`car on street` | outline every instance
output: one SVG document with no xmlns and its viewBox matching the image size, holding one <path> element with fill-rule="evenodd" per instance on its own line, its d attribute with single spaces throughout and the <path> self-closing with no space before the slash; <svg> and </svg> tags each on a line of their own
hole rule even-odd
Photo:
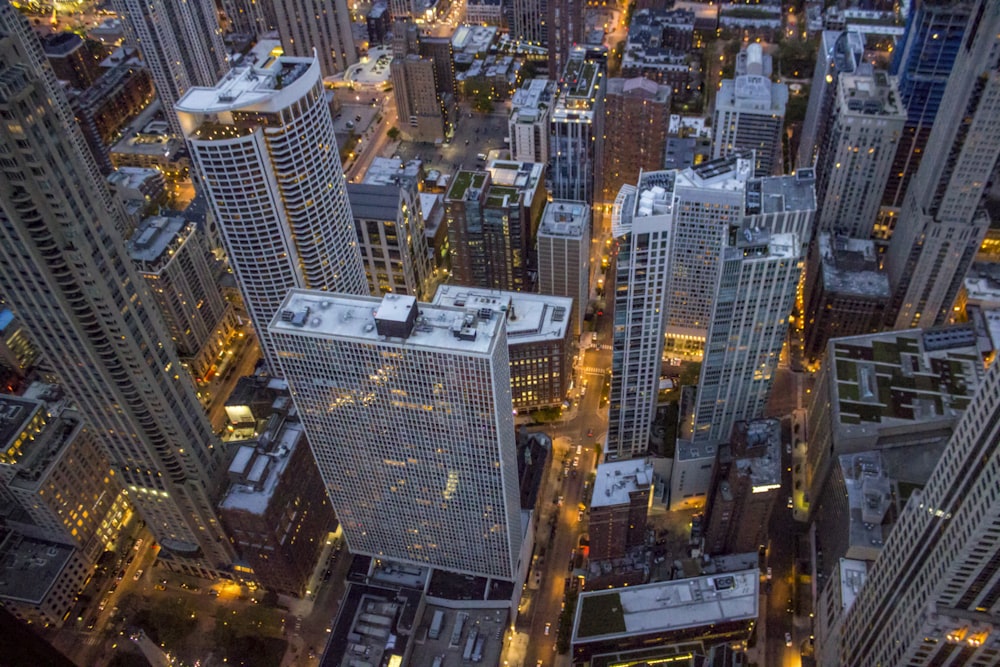
<svg viewBox="0 0 1000 667">
<path fill-rule="evenodd" d="M 587 433 L 587 437 L 593 437 L 594 435 L 594 429 L 592 428 L 590 428 Z"/>
<path fill-rule="evenodd" d="M 133 581 L 139 581 L 143 573 L 143 569 L 138 569 L 135 573 L 133 577 Z"/>
<path fill-rule="evenodd" d="M 791 647 L 793 643 L 791 634 L 787 631 L 785 634 L 785 643 L 786 647 Z"/>
<path fill-rule="evenodd" d="M 791 510 L 794 506 L 793 497 L 789 495 L 787 502 L 787 508 Z"/>
<path fill-rule="evenodd" d="M 544 633 L 547 637 L 550 633 L 551 625 L 551 623 L 546 623 L 544 629 Z"/>
</svg>

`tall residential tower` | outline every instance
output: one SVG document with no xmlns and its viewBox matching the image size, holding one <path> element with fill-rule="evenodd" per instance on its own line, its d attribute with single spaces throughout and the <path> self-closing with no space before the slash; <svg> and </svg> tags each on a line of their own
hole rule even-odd
<svg viewBox="0 0 1000 667">
<path fill-rule="evenodd" d="M 193 88 L 178 102 L 177 110 L 192 157 L 216 218 L 230 262 L 268 360 L 276 368 L 266 328 L 290 287 L 305 287 L 349 294 L 369 294 L 347 195 L 330 111 L 323 90 L 319 64 L 315 58 L 263 57 L 255 63 L 251 54 L 249 63 L 236 68 L 212 88 Z"/>
<path fill-rule="evenodd" d="M 222 452 L 178 358 L 148 288 L 130 262 L 121 234 L 126 224 L 111 199 L 62 92 L 27 21 L 9 3 L 1 3 L 0 14 L 0 155 L 0 292 L 30 333 L 94 432 L 120 482 L 162 548 L 161 559 L 180 569 L 207 574 L 229 568 L 234 553 L 215 516 L 212 489 Z"/>
</svg>

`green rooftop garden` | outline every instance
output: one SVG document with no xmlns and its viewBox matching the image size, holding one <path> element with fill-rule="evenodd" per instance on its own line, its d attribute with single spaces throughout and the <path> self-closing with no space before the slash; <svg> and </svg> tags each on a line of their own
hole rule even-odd
<svg viewBox="0 0 1000 667">
<path fill-rule="evenodd" d="M 587 637 L 624 632 L 626 629 L 620 596 L 616 591 L 605 594 L 582 597 L 582 607 L 577 633 L 577 637 Z"/>
<path fill-rule="evenodd" d="M 450 199 L 463 199 L 466 192 L 470 187 L 477 188 L 481 188 L 485 182 L 486 172 L 463 171 L 463 170 L 458 172 L 453 180 L 447 197 Z"/>
</svg>

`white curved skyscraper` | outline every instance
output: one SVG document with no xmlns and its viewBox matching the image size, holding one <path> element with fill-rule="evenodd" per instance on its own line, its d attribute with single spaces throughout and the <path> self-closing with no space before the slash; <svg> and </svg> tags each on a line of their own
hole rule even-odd
<svg viewBox="0 0 1000 667">
<path fill-rule="evenodd" d="M 318 61 L 314 58 L 273 57 L 262 51 L 255 62 L 235 68 L 213 88 L 193 88 L 178 102 L 176 110 L 193 159 L 219 225 L 230 262 L 267 357 L 276 369 L 266 327 L 290 288 L 296 287 L 359 295 L 369 294 L 347 195 L 331 116 L 322 85 Z"/>
</svg>

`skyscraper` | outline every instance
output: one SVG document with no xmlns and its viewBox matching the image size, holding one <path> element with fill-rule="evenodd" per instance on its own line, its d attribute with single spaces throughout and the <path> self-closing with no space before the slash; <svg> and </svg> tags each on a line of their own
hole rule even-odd
<svg viewBox="0 0 1000 667">
<path fill-rule="evenodd" d="M 615 264 L 614 303 L 612 308 L 614 345 L 609 403 L 608 439 L 606 449 L 608 459 L 629 458 L 645 453 L 648 445 L 649 428 L 654 414 L 661 363 L 664 321 L 663 312 L 669 275 L 665 268 L 670 255 L 673 230 L 669 193 L 673 190 L 675 171 L 644 173 L 637 186 L 623 186 L 614 203 L 611 227 L 617 250 Z"/>
<path fill-rule="evenodd" d="M 583 4 L 577 0 L 529 0 L 530 4 L 525 11 L 531 18 L 544 24 L 538 36 L 546 38 L 541 44 L 548 49 L 548 69 L 549 77 L 554 79 L 562 73 L 570 57 L 570 53 L 577 44 L 583 42 L 584 29 L 583 14 Z"/>
<path fill-rule="evenodd" d="M 226 17 L 232 25 L 232 30 L 238 33 L 254 37 L 276 29 L 277 23 L 274 4 L 270 1 L 258 0 L 222 0 L 222 7 Z"/>
<path fill-rule="evenodd" d="M 315 53 L 319 60 L 320 68 L 323 77 L 331 76 L 346 69 L 359 60 L 352 32 L 350 12 L 346 0 L 274 0 L 273 5 L 278 29 L 286 55 L 304 58 L 312 57 Z"/>
<path fill-rule="evenodd" d="M 939 462 L 924 488 L 913 492 L 847 614 L 842 629 L 838 663 L 845 665 L 982 665 L 1000 662 L 1000 639 L 996 620 L 1000 609 L 1000 506 L 995 493 L 1000 486 L 1000 365 L 995 364 L 987 371 L 984 382 L 960 421 Z"/>
<path fill-rule="evenodd" d="M 489 308 L 480 310 L 419 304 L 413 296 L 354 297 L 297 289 L 289 292 L 270 328 L 280 362 L 351 552 L 469 574 L 514 580 L 519 567 L 522 532 L 507 342 L 502 314 Z"/>
<path fill-rule="evenodd" d="M 699 443 L 727 441 L 734 422 L 758 417 L 769 392 L 803 260 L 804 239 L 808 237 L 816 207 L 811 170 L 801 170 L 796 176 L 753 178 L 750 159 L 736 156 L 708 162 L 688 170 L 643 173 L 637 190 L 625 185 L 616 201 L 611 225 L 618 244 L 614 292 L 614 347 L 610 401 L 608 455 L 623 458 L 644 453 L 657 396 L 661 357 L 665 348 L 670 356 L 703 361 L 693 414 L 683 417 L 682 439 Z"/>
<path fill-rule="evenodd" d="M 549 158 L 549 116 L 554 97 L 555 83 L 548 79 L 536 78 L 525 82 L 523 86 L 515 92 L 512 98 L 508 127 L 510 143 L 511 159 L 547 163 Z"/>
<path fill-rule="evenodd" d="M 882 196 L 906 117 L 905 108 L 901 105 L 895 78 L 889 76 L 883 71 L 874 71 L 867 65 L 852 73 L 844 73 L 838 76 L 832 123 L 819 154 L 819 160 L 825 163 L 819 170 L 821 177 L 816 187 L 819 201 L 818 230 L 838 233 L 854 238 L 869 239 L 872 235 Z"/>
<path fill-rule="evenodd" d="M 182 132 L 174 108 L 175 103 L 193 86 L 212 86 L 228 68 L 227 57 L 213 0 L 188 0 L 182 3 L 169 0 L 112 0 L 115 11 L 122 18 L 127 39 L 140 49 L 143 60 L 150 69 L 157 95 L 173 132 L 180 136 Z"/>
<path fill-rule="evenodd" d="M 785 109 L 788 99 L 788 86 L 783 83 L 775 83 L 770 80 L 771 68 L 771 56 L 763 54 L 760 44 L 751 44 L 739 56 L 735 79 L 722 79 L 716 101 L 713 125 L 715 129 L 713 158 L 726 157 L 735 153 L 751 150 L 755 151 L 755 172 L 759 177 L 783 172 L 782 137 Z"/>
<path fill-rule="evenodd" d="M 956 105 L 954 117 L 947 122 L 935 123 L 928 140 L 925 156 L 908 189 L 885 259 L 893 297 L 886 314 L 886 324 L 895 328 L 927 327 L 946 322 L 961 284 L 989 226 L 989 216 L 981 206 L 983 193 L 994 172 L 1000 152 L 1000 125 L 995 122 L 1000 113 L 1000 2 L 996 0 L 977 0 L 943 97 Z"/>
<path fill-rule="evenodd" d="M 315 58 L 263 57 L 256 62 L 250 53 L 248 64 L 237 67 L 212 88 L 193 88 L 178 102 L 177 109 L 193 160 L 219 226 L 228 257 L 268 361 L 276 368 L 266 329 L 289 288 L 306 287 L 350 294 L 368 294 L 367 282 L 361 261 L 330 112 L 323 90 L 319 64 Z"/>
<path fill-rule="evenodd" d="M 901 207 L 909 183 L 922 160 L 932 126 L 944 99 L 944 91 L 964 38 L 971 10 L 975 3 L 970 0 L 957 0 L 948 2 L 934 1 L 917 3 L 908 16 L 907 25 L 901 42 L 894 51 L 891 73 L 898 77 L 900 98 L 907 117 L 886 186 L 882 202 L 884 206 Z"/>
<path fill-rule="evenodd" d="M 228 567 L 234 554 L 214 514 L 211 492 L 221 453 L 189 379 L 185 375 L 147 287 L 130 263 L 121 235 L 125 224 L 114 205 L 64 97 L 26 20 L 7 2 L 0 5 L 0 117 L 0 152 L 5 155 L 0 171 L 0 293 L 26 326 L 93 430 L 123 487 L 162 547 L 161 559 L 175 568 L 208 574 Z"/>
<path fill-rule="evenodd" d="M 586 49 L 579 47 L 572 50 L 561 74 L 555 103 L 550 116 L 550 179 L 553 198 L 579 200 L 593 203 L 595 192 L 601 193 L 602 162 L 604 142 L 603 136 L 605 76 L 603 64 L 589 58 Z"/>
</svg>

